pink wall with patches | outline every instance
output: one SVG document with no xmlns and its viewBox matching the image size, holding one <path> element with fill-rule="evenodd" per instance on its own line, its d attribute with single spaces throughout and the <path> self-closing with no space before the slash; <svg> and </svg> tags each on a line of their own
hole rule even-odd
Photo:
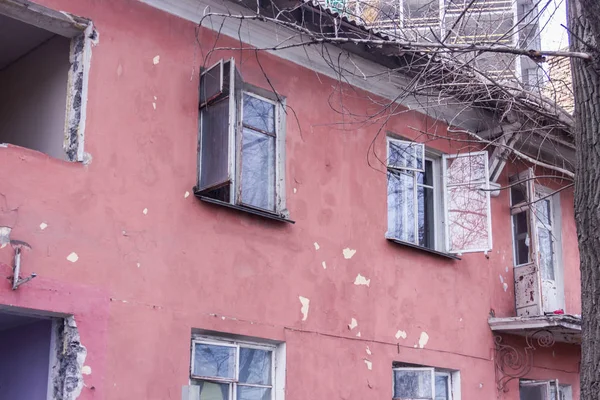
<svg viewBox="0 0 600 400">
<path fill-rule="evenodd" d="M 487 322 L 491 308 L 499 316 L 513 316 L 512 250 L 508 192 L 492 199 L 494 249 L 486 256 L 482 253 L 467 254 L 458 262 L 389 243 L 386 239 L 386 178 L 382 164 L 367 165 L 367 153 L 379 126 L 331 125 L 343 119 L 328 103 L 340 104 L 340 95 L 331 91 L 337 82 L 272 55 L 260 53 L 261 66 L 298 117 L 287 120 L 286 164 L 287 206 L 295 225 L 274 222 L 199 202 L 191 193 L 196 180 L 198 97 L 198 68 L 204 61 L 195 41 L 195 25 L 133 0 L 39 0 L 45 6 L 92 19 L 101 38 L 92 52 L 84 150 L 92 155 L 91 164 L 71 163 L 15 146 L 0 149 L 0 164 L 4 172 L 0 184 L 0 225 L 12 227 L 11 238 L 29 243 L 33 247 L 23 255 L 23 275 L 36 272 L 39 277 L 13 292 L 8 282 L 0 286 L 0 304 L 74 314 L 88 355 L 85 364 L 90 367 L 80 399 L 178 399 L 189 379 L 191 330 L 195 328 L 283 341 L 287 344 L 286 400 L 392 398 L 392 361 L 397 361 L 460 370 L 462 400 L 519 399 L 515 380 L 506 393 L 497 393 L 494 363 L 494 339 Z M 566 303 L 567 313 L 580 313 L 578 259 L 571 192 L 561 193 L 562 205 Z M 572 385 L 578 399 L 578 347 L 561 346 L 537 353 L 530 378 L 558 379 Z M 444 131 L 445 127 L 411 111 L 391 118 L 385 128 L 407 137 L 417 137 L 413 128 Z M 246 82 L 269 88 L 253 53 L 214 53 L 211 61 L 234 55 Z M 343 106 L 357 111 L 370 106 L 363 92 L 346 90 Z M 9 245 L 0 250 L 1 276 L 11 276 L 12 249 Z M 455 145 L 441 140 L 429 145 L 447 153 L 456 152 Z M 311 299 L 307 317 L 304 322 L 299 295 Z M 376 153 L 385 155 L 385 136 L 379 135 L 375 141 Z M 202 30 L 200 40 L 210 49 L 215 35 Z M 353 284 L 358 273 L 371 280 L 369 286 Z M 505 184 L 515 169 L 509 166 L 499 182 Z M 430 337 L 422 349 L 417 347 L 422 331 Z M 349 260 L 342 255 L 345 248 L 357 250 Z M 238 42 L 220 37 L 221 44 L 235 46 Z M 406 340 L 394 337 L 399 329 L 407 333 Z M 351 331 L 347 326 L 354 317 L 359 325 Z M 72 252 L 79 256 L 75 263 L 66 259 Z"/>
</svg>

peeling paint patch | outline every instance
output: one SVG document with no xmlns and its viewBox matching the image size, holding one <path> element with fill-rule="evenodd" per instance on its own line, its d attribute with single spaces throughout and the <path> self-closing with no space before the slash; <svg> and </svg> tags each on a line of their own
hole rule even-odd
<svg viewBox="0 0 600 400">
<path fill-rule="evenodd" d="M 49 226 L 44 222 L 42 222 L 39 226 L 40 230 L 44 230 Z"/>
<path fill-rule="evenodd" d="M 506 282 L 502 284 L 504 285 L 503 286 L 504 292 L 507 292 L 508 288 L 508 284 Z"/>
<path fill-rule="evenodd" d="M 351 330 L 352 330 L 358 326 L 357 320 L 354 318 L 352 318 L 350 324 L 348 324 L 348 328 Z"/>
<path fill-rule="evenodd" d="M 354 249 L 347 248 L 343 249 L 343 255 L 345 259 L 350 259 L 355 255 L 356 251 L 355 249 Z"/>
<path fill-rule="evenodd" d="M 2 226 L 4 227 L 0 227 L 0 248 L 2 248 L 6 247 L 6 245 L 10 243 L 10 234 L 12 230 L 12 228 Z"/>
<path fill-rule="evenodd" d="M 156 102 L 152 102 L 153 109 L 156 110 L 157 106 L 156 107 Z"/>
<path fill-rule="evenodd" d="M 92 371 L 91 367 L 86 365 L 82 367 L 82 374 L 87 375 L 91 375 Z"/>
<path fill-rule="evenodd" d="M 309 299 L 302 296 L 299 296 L 299 300 L 301 303 L 301 312 L 303 316 L 302 319 L 302 321 L 306 321 L 308 316 L 309 308 L 310 304 L 310 300 Z"/>
<path fill-rule="evenodd" d="M 314 242 L 314 244 L 315 250 L 319 250 L 320 248 L 319 244 L 316 242 Z"/>
<path fill-rule="evenodd" d="M 67 256 L 67 260 L 73 263 L 77 262 L 79 258 L 77 254 L 74 251 Z"/>
<path fill-rule="evenodd" d="M 156 55 L 153 59 L 153 64 L 155 65 L 159 64 L 160 60 L 160 56 L 158 55 Z"/>
<path fill-rule="evenodd" d="M 372 370 L 372 361 L 368 360 L 369 359 L 364 359 L 364 361 L 366 365 L 368 370 Z"/>
<path fill-rule="evenodd" d="M 322 265 L 323 269 L 327 269 L 326 262 L 324 261 L 323 260 Z"/>
<path fill-rule="evenodd" d="M 425 332 L 423 330 L 420 335 L 419 342 L 418 344 L 419 348 L 424 348 L 426 344 L 427 344 L 429 339 L 429 335 Z"/>
<path fill-rule="evenodd" d="M 144 208 L 142 212 L 143 212 L 144 215 L 147 215 L 148 213 L 148 209 L 146 208 Z"/>
<path fill-rule="evenodd" d="M 297 192 L 297 188 L 293 188 L 293 193 L 296 194 Z"/>
<path fill-rule="evenodd" d="M 499 275 L 499 278 L 502 285 L 504 283 L 504 279 L 502 275 Z"/>
<path fill-rule="evenodd" d="M 84 373 L 84 364 L 87 354 L 86 348 L 82 345 L 75 321 L 73 317 L 68 317 L 58 328 L 56 343 L 58 349 L 56 361 L 51 370 L 52 389 L 53 393 L 53 399 L 68 400 L 74 400 L 78 398 L 84 385 L 82 373 Z M 91 374 L 91 367 L 89 371 Z"/>
<path fill-rule="evenodd" d="M 366 346 L 366 352 L 368 355 L 372 355 L 372 351 L 370 350 L 369 346 Z"/>
<path fill-rule="evenodd" d="M 356 337 L 361 337 L 361 332 L 359 331 L 356 335 Z"/>
<path fill-rule="evenodd" d="M 358 274 L 354 282 L 355 285 L 363 285 L 370 286 L 370 279 L 365 278 L 365 277 L 360 274 Z"/>
<path fill-rule="evenodd" d="M 505 272 L 508 273 L 509 269 L 508 267 L 505 267 Z"/>
<path fill-rule="evenodd" d="M 395 338 L 398 339 L 403 338 L 401 339 L 406 339 L 407 337 L 407 333 L 405 331 L 399 330 L 398 330 L 395 335 Z"/>
<path fill-rule="evenodd" d="M 136 264 L 137 268 L 140 268 L 141 264 L 139 262 L 137 263 Z"/>
<path fill-rule="evenodd" d="M 184 195 L 184 198 L 188 198 L 190 195 L 189 191 L 186 191 Z"/>
</svg>

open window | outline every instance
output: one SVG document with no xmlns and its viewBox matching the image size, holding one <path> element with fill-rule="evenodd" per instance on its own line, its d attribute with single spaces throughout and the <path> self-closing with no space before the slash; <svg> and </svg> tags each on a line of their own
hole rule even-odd
<svg viewBox="0 0 600 400">
<path fill-rule="evenodd" d="M 558 195 L 553 195 L 551 191 L 536 183 L 532 168 L 524 172 L 511 178 L 511 210 L 513 230 L 513 241 L 516 309 L 518 316 L 534 315 L 540 315 L 564 309 L 564 294 L 560 256 L 561 239 L 560 216 L 560 203 Z"/>
<path fill-rule="evenodd" d="M 570 385 L 563 385 L 559 384 L 558 380 L 521 380 L 519 390 L 520 396 L 520 400 L 572 400 L 572 391 Z"/>
<path fill-rule="evenodd" d="M 460 377 L 458 371 L 451 371 L 419 366 L 411 366 L 398 363 L 394 363 L 393 374 L 393 400 L 412 400 L 416 399 L 429 400 L 460 400 Z"/>
<path fill-rule="evenodd" d="M 283 400 L 284 392 L 283 388 L 285 380 L 285 355 L 282 345 L 224 338 L 212 336 L 195 336 L 192 342 L 192 352 L 190 374 L 190 386 L 184 388 L 184 399 L 197 400 L 246 400 L 250 399 L 271 400 Z"/>
<path fill-rule="evenodd" d="M 194 191 L 201 199 L 230 206 L 267 217 L 289 221 L 285 203 L 285 100 L 271 92 L 244 83 L 233 58 L 218 63 L 202 72 L 200 84 L 200 104 L 198 170 L 198 181 Z"/>
<path fill-rule="evenodd" d="M 91 43 L 95 39 L 96 34 L 90 21 L 62 12 L 55 11 L 25 0 L 0 2 L 0 100 L 0 142 L 28 148 L 42 152 L 56 158 L 73 161 L 84 161 L 83 146 L 87 96 L 87 81 Z"/>
<path fill-rule="evenodd" d="M 426 150 L 423 144 L 388 137 L 387 146 L 388 210 L 388 229 L 386 237 L 396 242 L 440 253 L 445 255 L 479 251 L 487 251 L 492 248 L 490 198 L 488 187 L 488 167 L 487 152 L 481 152 L 441 156 L 432 151 Z"/>
</svg>

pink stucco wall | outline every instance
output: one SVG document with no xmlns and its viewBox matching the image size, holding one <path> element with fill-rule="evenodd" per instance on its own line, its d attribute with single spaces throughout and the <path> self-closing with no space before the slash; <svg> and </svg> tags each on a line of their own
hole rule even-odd
<svg viewBox="0 0 600 400">
<path fill-rule="evenodd" d="M 0 286 L 0 303 L 74 314 L 89 355 L 85 363 L 92 368 L 80 399 L 180 399 L 181 386 L 188 383 L 191 329 L 197 328 L 279 340 L 287 342 L 286 400 L 392 398 L 392 361 L 400 361 L 461 370 L 463 400 L 494 399 L 518 400 L 518 391 L 513 383 L 508 393 L 498 394 L 495 385 L 493 337 L 486 321 L 492 308 L 498 317 L 515 315 L 512 282 L 512 252 L 508 193 L 492 199 L 494 250 L 488 254 L 467 254 L 458 263 L 386 242 L 386 178 L 381 165 L 368 166 L 365 158 L 378 126 L 331 126 L 342 118 L 330 109 L 333 80 L 271 55 L 260 54 L 260 60 L 271 81 L 299 117 L 301 131 L 291 117 L 287 124 L 287 205 L 295 225 L 277 223 L 215 207 L 183 195 L 196 184 L 198 68 L 203 61 L 195 46 L 195 25 L 132 0 L 42 0 L 45 6 L 92 18 L 101 38 L 93 52 L 89 86 L 85 151 L 92 155 L 91 164 L 68 163 L 19 147 L 0 148 L 0 164 L 5 172 L 0 181 L 0 222 L 13 227 L 11 238 L 31 243 L 33 249 L 24 255 L 23 274 L 35 272 L 40 276 L 13 293 L 7 284 Z M 578 264 L 571 192 L 562 193 L 567 312 L 579 313 Z M 531 378 L 560 378 L 578 391 L 578 349 L 566 346 L 538 354 Z M 432 122 L 414 111 L 392 118 L 385 128 L 413 138 L 416 129 L 431 129 Z M 245 80 L 257 86 L 268 87 L 252 53 L 235 54 Z M 368 106 L 362 91 L 344 96 L 344 106 L 361 110 Z M 9 276 L 12 252 L 9 245 L 0 251 L 3 275 Z M 299 295 L 310 299 L 309 317 L 303 322 Z M 352 284 L 359 273 L 371 280 L 369 287 Z M 415 348 L 422 331 L 430 337 L 423 349 Z M 376 152 L 385 154 L 384 136 L 375 141 Z M 453 151 L 445 141 L 429 145 L 448 152 Z M 341 255 L 345 247 L 357 250 L 350 260 Z M 352 317 L 359 321 L 356 330 L 347 329 Z M 407 331 L 407 339 L 395 339 L 397 330 Z M 202 31 L 202 41 L 215 39 L 209 31 Z M 79 257 L 73 264 L 66 257 L 74 251 Z M 510 284 L 505 292 L 500 277 Z M 500 181 L 506 184 L 510 167 Z M 365 358 L 372 362 L 372 370 L 367 369 Z"/>
</svg>

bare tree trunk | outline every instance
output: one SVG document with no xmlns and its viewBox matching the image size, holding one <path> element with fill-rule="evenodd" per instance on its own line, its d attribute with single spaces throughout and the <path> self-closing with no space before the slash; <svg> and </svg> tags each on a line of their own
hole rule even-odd
<svg viewBox="0 0 600 400">
<path fill-rule="evenodd" d="M 570 47 L 593 55 L 591 61 L 571 59 L 575 105 L 575 139 L 577 150 L 575 209 L 579 245 L 581 275 L 583 328 L 581 371 L 581 400 L 600 400 L 600 47 L 600 0 L 569 0 L 569 15 Z"/>
</svg>

